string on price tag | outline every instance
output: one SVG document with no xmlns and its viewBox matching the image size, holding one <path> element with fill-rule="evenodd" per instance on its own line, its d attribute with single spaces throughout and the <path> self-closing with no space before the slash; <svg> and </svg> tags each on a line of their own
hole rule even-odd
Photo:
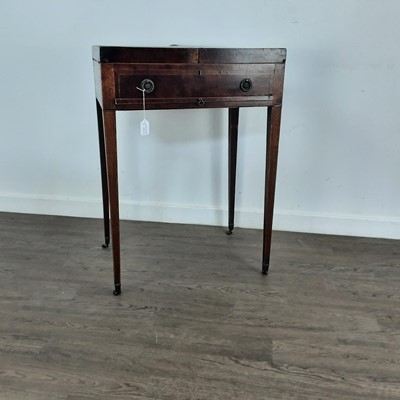
<svg viewBox="0 0 400 400">
<path fill-rule="evenodd" d="M 146 118 L 145 111 L 145 89 L 144 89 L 137 87 L 136 88 L 141 91 L 142 91 L 143 99 L 143 119 L 140 124 L 140 135 L 150 135 L 149 122 Z"/>
</svg>

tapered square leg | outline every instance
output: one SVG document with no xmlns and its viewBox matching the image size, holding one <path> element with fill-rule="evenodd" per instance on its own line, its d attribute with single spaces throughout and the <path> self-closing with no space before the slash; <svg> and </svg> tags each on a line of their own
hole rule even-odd
<svg viewBox="0 0 400 400">
<path fill-rule="evenodd" d="M 235 200 L 236 176 L 237 154 L 238 132 L 239 108 L 229 108 L 229 125 L 228 148 L 228 216 L 228 229 L 226 233 L 231 235 L 234 228 L 234 218 Z"/>
<path fill-rule="evenodd" d="M 110 232 L 109 209 L 108 184 L 107 173 L 106 160 L 105 143 L 104 138 L 103 115 L 102 109 L 97 99 L 96 98 L 97 120 L 98 124 L 99 142 L 100 160 L 101 174 L 102 188 L 103 210 L 104 232 L 105 240 L 101 247 L 108 248 L 110 241 Z"/>
<path fill-rule="evenodd" d="M 265 186 L 264 207 L 264 219 L 263 244 L 262 273 L 267 275 L 270 263 L 270 255 L 272 231 L 273 216 L 275 193 L 277 167 L 279 140 L 281 116 L 281 105 L 270 107 L 268 107 L 267 135 L 266 158 Z"/>
<path fill-rule="evenodd" d="M 109 201 L 111 221 L 111 232 L 114 274 L 114 295 L 119 295 L 121 291 L 120 254 L 120 239 L 119 216 L 118 182 L 117 149 L 116 124 L 116 114 L 114 110 L 103 110 L 106 157 L 108 184 Z"/>
</svg>

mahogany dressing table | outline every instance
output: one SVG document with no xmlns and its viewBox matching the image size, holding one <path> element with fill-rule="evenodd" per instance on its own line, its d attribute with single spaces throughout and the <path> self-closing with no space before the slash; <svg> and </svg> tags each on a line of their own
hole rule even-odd
<svg viewBox="0 0 400 400">
<path fill-rule="evenodd" d="M 101 246 L 108 248 L 110 241 L 110 225 L 113 257 L 114 277 L 114 295 L 119 295 L 121 291 L 119 213 L 116 128 L 116 111 L 129 110 L 143 110 L 142 93 L 137 87 L 145 91 L 147 109 L 155 110 L 162 109 L 229 108 L 229 117 L 228 148 L 229 153 L 228 178 L 228 227 L 227 234 L 231 234 L 234 228 L 234 214 L 239 107 L 267 107 L 267 136 L 263 234 L 262 273 L 267 274 L 269 268 L 274 201 L 282 102 L 286 49 L 256 48 L 257 49 L 164 47 L 157 48 L 93 46 L 92 50 L 95 82 L 102 185 L 105 243 Z"/>
</svg>

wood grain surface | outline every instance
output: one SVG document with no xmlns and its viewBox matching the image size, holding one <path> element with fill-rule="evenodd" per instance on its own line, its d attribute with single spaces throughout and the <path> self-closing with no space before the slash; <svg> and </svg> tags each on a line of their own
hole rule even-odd
<svg viewBox="0 0 400 400">
<path fill-rule="evenodd" d="M 112 296 L 111 250 L 102 248 L 102 220 L 0 213 L 0 400 L 107 400 L 114 399 L 239 400 L 268 399 L 276 400 L 357 399 L 400 399 L 400 246 L 398 241 L 273 232 L 271 274 L 262 277 L 259 270 L 263 231 L 238 229 L 230 236 L 225 235 L 224 228 L 216 227 L 121 221 L 124 284 L 122 296 Z"/>
</svg>

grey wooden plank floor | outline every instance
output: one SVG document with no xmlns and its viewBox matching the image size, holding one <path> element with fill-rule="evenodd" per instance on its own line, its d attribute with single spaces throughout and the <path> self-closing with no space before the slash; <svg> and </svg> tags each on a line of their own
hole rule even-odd
<svg viewBox="0 0 400 400">
<path fill-rule="evenodd" d="M 101 249 L 102 225 L 101 220 L 18 214 L 0 213 L 0 399 L 58 400 L 161 399 L 187 400 L 198 399 L 305 399 L 400 399 L 400 243 L 396 241 L 275 232 L 273 238 L 273 254 L 270 276 L 260 275 L 261 231 L 238 228 L 232 236 L 225 236 L 223 228 L 215 227 L 122 221 L 123 294 L 119 297 L 112 296 L 111 251 Z"/>
</svg>

